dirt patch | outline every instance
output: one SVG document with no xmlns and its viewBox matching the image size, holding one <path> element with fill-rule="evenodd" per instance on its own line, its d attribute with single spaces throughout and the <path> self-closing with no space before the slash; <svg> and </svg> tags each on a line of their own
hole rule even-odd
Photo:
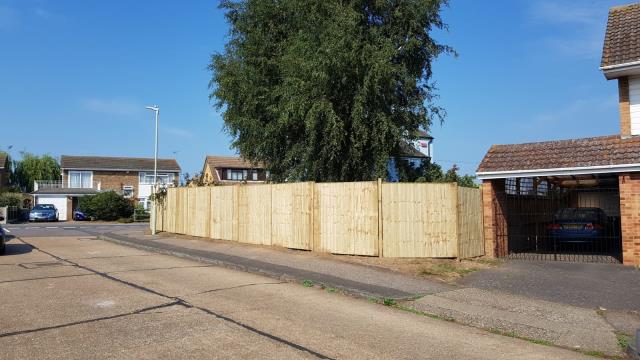
<svg viewBox="0 0 640 360">
<path fill-rule="evenodd" d="M 410 258 L 384 258 L 357 256 L 334 255 L 330 254 L 323 254 L 320 256 L 328 256 L 334 259 L 363 265 L 374 266 L 402 273 L 408 275 L 446 282 L 453 282 L 463 277 L 476 271 L 481 270 L 498 267 L 503 263 L 499 260 L 485 259 L 479 258 L 459 261 L 455 259 Z"/>
</svg>

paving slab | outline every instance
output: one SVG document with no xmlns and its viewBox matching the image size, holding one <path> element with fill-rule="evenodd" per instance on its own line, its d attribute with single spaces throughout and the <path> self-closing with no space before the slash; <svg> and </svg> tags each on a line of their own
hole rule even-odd
<svg viewBox="0 0 640 360">
<path fill-rule="evenodd" d="M 158 254 L 143 254 L 141 255 L 109 256 L 79 259 L 73 259 L 72 261 L 82 266 L 90 268 L 97 271 L 112 274 L 144 270 L 149 270 L 174 269 L 188 267 L 205 267 L 210 265 L 181 258 Z"/>
<path fill-rule="evenodd" d="M 2 304 L 0 314 L 0 337 L 4 334 L 35 329 L 86 320 L 126 313 L 150 306 L 154 306 L 169 302 L 171 300 L 95 275 L 74 277 L 53 278 L 23 282 L 0 283 L 0 294 L 2 294 Z"/>
<path fill-rule="evenodd" d="M 247 286 L 185 297 L 189 303 L 232 318 L 243 323 L 312 349 L 333 358 L 368 359 L 412 359 L 423 358 L 446 359 L 463 358 L 486 359 L 562 359 L 583 358 L 580 354 L 566 350 L 534 344 L 520 340 L 489 333 L 478 329 L 444 321 L 423 317 L 396 309 L 366 302 L 362 299 L 337 295 L 315 288 L 306 288 L 292 284 L 282 284 L 277 286 Z"/>
<path fill-rule="evenodd" d="M 84 237 L 48 237 L 22 238 L 27 242 L 40 249 L 48 252 L 48 250 L 55 250 L 56 256 L 69 260 L 103 257 L 142 255 L 150 254 L 149 252 L 129 247 L 118 246 L 108 242 L 99 241 L 94 237 L 86 236 Z"/>
<path fill-rule="evenodd" d="M 536 300 L 500 292 L 471 288 L 467 288 L 426 296 L 418 300 L 402 303 L 406 306 L 432 314 L 452 318 L 461 323 L 486 329 L 499 330 L 506 333 L 513 333 L 526 338 L 544 340 L 565 347 L 601 351 L 612 356 L 623 355 L 618 345 L 615 330 L 596 310 L 583 308 L 552 302 Z"/>
<path fill-rule="evenodd" d="M 7 338 L 0 338 L 0 347 L 3 359 L 186 359 L 204 358 L 211 359 L 302 359 L 314 357 L 309 354 L 247 331 L 195 309 L 178 306 L 172 306 L 107 320 L 48 330 L 37 333 L 20 335 Z"/>
</svg>

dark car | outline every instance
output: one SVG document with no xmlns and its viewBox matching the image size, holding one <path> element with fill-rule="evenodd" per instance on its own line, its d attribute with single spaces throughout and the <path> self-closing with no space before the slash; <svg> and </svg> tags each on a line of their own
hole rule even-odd
<svg viewBox="0 0 640 360">
<path fill-rule="evenodd" d="M 73 220 L 78 221 L 84 221 L 89 220 L 89 217 L 83 212 L 79 210 L 74 210 L 73 215 Z"/>
<path fill-rule="evenodd" d="M 29 214 L 29 221 L 58 221 L 58 211 L 54 205 L 50 204 L 38 204 L 32 208 Z"/>
<path fill-rule="evenodd" d="M 2 255 L 5 253 L 6 249 L 6 235 L 4 230 L 0 224 L 0 255 Z M 0 216 L 0 221 L 4 221 L 4 217 Z"/>
<path fill-rule="evenodd" d="M 553 218 L 553 222 L 547 226 L 550 237 L 564 243 L 577 243 L 594 242 L 603 237 L 605 232 L 607 217 L 604 211 L 600 208 L 588 207 L 580 207 L 576 208 L 564 208 L 557 211 Z"/>
</svg>

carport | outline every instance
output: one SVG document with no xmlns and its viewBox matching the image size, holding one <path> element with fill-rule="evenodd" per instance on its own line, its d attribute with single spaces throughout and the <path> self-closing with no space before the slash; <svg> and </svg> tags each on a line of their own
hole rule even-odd
<svg viewBox="0 0 640 360">
<path fill-rule="evenodd" d="M 613 136 L 507 145 L 493 145 L 478 168 L 477 176 L 482 180 L 485 239 L 485 250 L 489 256 L 523 259 L 622 263 L 632 265 L 640 264 L 640 138 L 624 136 Z"/>
</svg>

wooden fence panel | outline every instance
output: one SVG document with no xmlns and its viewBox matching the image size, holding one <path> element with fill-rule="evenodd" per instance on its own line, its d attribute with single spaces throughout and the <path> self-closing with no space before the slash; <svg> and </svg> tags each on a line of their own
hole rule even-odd
<svg viewBox="0 0 640 360">
<path fill-rule="evenodd" d="M 188 219 L 189 215 L 188 210 L 188 195 L 187 188 L 176 188 L 176 203 L 177 215 L 176 219 L 175 232 L 179 234 L 187 234 L 188 226 Z"/>
<path fill-rule="evenodd" d="M 166 204 L 166 199 L 162 203 L 158 202 L 154 205 L 156 208 L 155 225 L 156 223 L 156 231 L 161 232 L 166 231 L 165 226 Z"/>
<path fill-rule="evenodd" d="M 271 212 L 271 241 L 273 245 L 297 249 L 311 250 L 313 233 L 312 224 L 313 200 L 313 183 L 308 182 L 306 183 L 299 183 L 271 185 L 271 193 L 272 197 L 271 204 L 272 209 Z"/>
<path fill-rule="evenodd" d="M 271 192 L 272 185 L 243 185 L 238 187 L 237 203 L 238 209 L 238 241 L 245 243 L 267 245 L 271 245 L 271 201 L 272 197 Z"/>
<path fill-rule="evenodd" d="M 201 237 L 209 237 L 210 215 L 210 211 L 211 197 L 209 187 L 193 187 L 187 188 L 188 204 L 188 210 L 187 229 L 185 229 L 185 234 Z"/>
<path fill-rule="evenodd" d="M 237 205 L 236 196 L 238 186 L 217 186 L 210 189 L 210 202 L 211 206 L 210 213 L 210 238 L 234 241 L 238 241 L 237 230 Z"/>
<path fill-rule="evenodd" d="M 176 220 L 179 215 L 177 207 L 177 189 L 173 188 L 167 189 L 167 195 L 165 200 L 166 206 L 166 213 L 165 217 L 166 221 L 166 227 L 165 231 L 173 233 L 176 233 Z"/>
<path fill-rule="evenodd" d="M 340 254 L 346 254 L 378 256 L 378 193 L 376 182 L 352 182 L 350 183 L 327 183 L 315 184 L 314 197 L 314 250 Z"/>
<path fill-rule="evenodd" d="M 388 257 L 456 257 L 458 248 L 457 243 L 457 184 L 434 184 L 420 183 L 416 184 L 398 183 L 387 183 L 382 185 L 382 216 L 383 238 L 383 256 Z"/>
<path fill-rule="evenodd" d="M 458 258 L 467 258 L 485 255 L 484 242 L 482 202 L 482 194 L 480 189 L 460 187 L 458 189 L 458 233 L 459 231 L 458 242 L 459 249 Z"/>
</svg>

